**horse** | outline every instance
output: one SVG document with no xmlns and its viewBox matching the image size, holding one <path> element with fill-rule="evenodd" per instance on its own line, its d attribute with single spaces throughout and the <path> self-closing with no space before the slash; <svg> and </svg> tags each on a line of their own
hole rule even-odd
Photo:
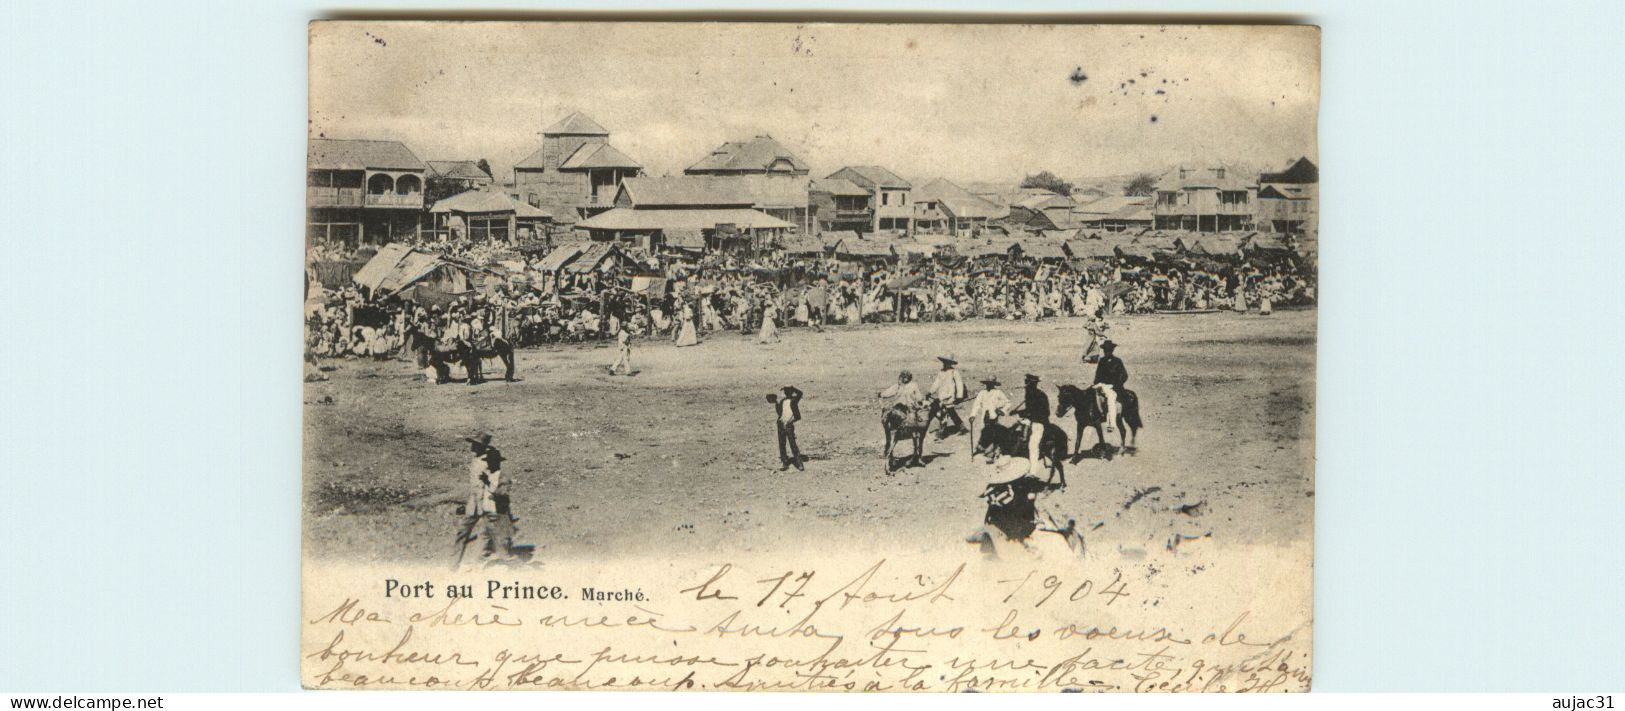
<svg viewBox="0 0 1625 711">
<path fill-rule="evenodd" d="M 441 348 L 437 340 L 415 328 L 407 328 L 405 335 L 405 347 L 414 354 L 418 368 L 433 368 L 436 374 L 435 380 L 436 384 L 443 384 L 450 380 L 449 364 L 459 361 L 459 350 L 455 347 Z"/>
<path fill-rule="evenodd" d="M 1081 458 L 1083 451 L 1081 440 L 1083 430 L 1087 427 L 1093 427 L 1097 434 L 1097 447 L 1106 447 L 1109 456 L 1110 450 L 1105 441 L 1103 426 L 1106 420 L 1106 410 L 1103 394 L 1092 388 L 1081 388 L 1068 384 L 1059 386 L 1057 418 L 1072 412 L 1075 421 L 1074 458 Z M 1119 412 L 1115 424 L 1119 432 L 1121 449 L 1127 453 L 1134 453 L 1138 430 L 1143 428 L 1137 394 L 1130 390 L 1119 390 L 1118 399 Z"/>
<path fill-rule="evenodd" d="M 450 344 L 445 344 L 412 327 L 407 332 L 406 347 L 414 353 L 420 368 L 431 367 L 436 371 L 436 384 L 443 384 L 450 380 L 449 365 L 453 363 L 463 364 L 470 385 L 481 381 L 481 363 L 483 359 L 500 358 L 505 366 L 504 380 L 513 383 L 515 366 L 513 346 L 504 338 L 495 338 L 487 345 L 477 347 L 460 341 Z"/>
<path fill-rule="evenodd" d="M 1060 427 L 1052 423 L 1032 423 L 1043 428 L 1038 454 L 1040 461 L 1048 469 L 1049 477 L 1045 484 L 1053 488 L 1065 489 L 1066 485 L 1064 465 L 1067 454 L 1066 435 Z M 1029 457 L 1026 428 L 1019 426 L 1009 427 L 993 422 L 985 422 L 977 444 L 977 451 L 991 450 L 995 454 L 1024 458 Z M 1054 483 L 1058 475 L 1059 485 Z"/>
<path fill-rule="evenodd" d="M 496 358 L 501 360 L 505 368 L 504 377 L 505 382 L 515 382 L 515 365 L 514 348 L 506 338 L 495 337 L 485 344 L 463 344 L 462 355 L 463 362 L 471 377 L 471 383 L 484 381 L 482 360 Z"/>
<path fill-rule="evenodd" d="M 896 468 L 892 456 L 895 445 L 901 437 L 908 437 L 913 442 L 913 456 L 905 460 L 909 466 L 920 466 L 924 439 L 932 419 L 937 416 L 940 405 L 933 399 L 927 407 L 911 409 L 901 404 L 895 404 L 885 409 L 882 416 L 882 423 L 885 434 L 885 473 L 890 476 Z"/>
</svg>

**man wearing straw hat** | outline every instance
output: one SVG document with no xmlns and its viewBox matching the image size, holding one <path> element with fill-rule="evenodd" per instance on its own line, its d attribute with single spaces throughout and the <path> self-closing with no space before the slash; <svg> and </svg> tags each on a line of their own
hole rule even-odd
<svg viewBox="0 0 1625 711">
<path fill-rule="evenodd" d="M 455 541 L 454 571 L 462 566 L 469 544 L 476 540 L 483 540 L 481 560 L 496 558 L 505 559 L 510 556 L 513 543 L 514 530 L 510 507 L 508 482 L 503 480 L 501 469 L 503 458 L 499 450 L 491 445 L 492 434 L 483 432 L 463 439 L 469 443 L 473 456 L 467 467 L 469 479 L 469 497 L 462 511 L 463 520 Z"/>
<path fill-rule="evenodd" d="M 996 376 L 988 376 L 980 380 L 985 389 L 978 394 L 973 403 L 970 419 L 972 450 L 973 454 L 979 453 L 976 440 L 975 427 L 980 424 L 985 428 L 988 423 L 996 423 L 1000 417 L 1009 413 L 1013 406 L 1007 395 L 999 388 L 1000 382 Z"/>
<path fill-rule="evenodd" d="M 940 408 L 944 429 L 938 434 L 939 439 L 966 431 L 965 425 L 956 411 L 957 404 L 966 398 L 966 388 L 962 379 L 956 368 L 957 362 L 952 355 L 945 356 L 939 355 L 938 359 L 942 364 L 941 368 L 930 388 L 930 396 L 936 400 Z"/>
</svg>

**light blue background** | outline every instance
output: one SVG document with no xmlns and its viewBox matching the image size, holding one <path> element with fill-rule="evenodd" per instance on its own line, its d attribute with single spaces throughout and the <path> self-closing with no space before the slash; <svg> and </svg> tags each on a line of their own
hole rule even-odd
<svg viewBox="0 0 1625 711">
<path fill-rule="evenodd" d="M 1253 13 L 1297 13 L 1324 28 L 1320 161 L 1324 175 L 1318 441 L 1315 689 L 1320 690 L 1594 691 L 1625 679 L 1625 612 L 1621 612 L 1625 494 L 1619 480 L 1621 274 L 1625 216 L 1619 3 L 1313 2 L 1233 3 Z M 118 2 L 88 5 L 28 1 L 9 4 L 0 32 L 0 209 L 5 246 L 3 423 L 5 583 L 0 594 L 0 691 L 289 690 L 297 687 L 300 290 L 306 22 L 321 12 L 310 3 Z M 822 3 L 824 9 L 1122 12 L 1122 4 L 1005 2 Z M 1213 3 L 1169 2 L 1160 11 L 1214 11 Z M 598 0 L 597 10 L 680 7 Z"/>
</svg>

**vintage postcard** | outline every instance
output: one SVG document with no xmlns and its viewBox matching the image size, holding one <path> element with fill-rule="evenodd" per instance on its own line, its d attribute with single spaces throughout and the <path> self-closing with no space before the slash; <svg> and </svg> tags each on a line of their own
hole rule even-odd
<svg viewBox="0 0 1625 711">
<path fill-rule="evenodd" d="M 1302 691 L 1311 688 L 1320 30 L 1307 26 L 861 24 L 851 23 L 321 21 L 310 24 L 304 359 L 302 683 L 325 689 L 1061 692 Z"/>
</svg>

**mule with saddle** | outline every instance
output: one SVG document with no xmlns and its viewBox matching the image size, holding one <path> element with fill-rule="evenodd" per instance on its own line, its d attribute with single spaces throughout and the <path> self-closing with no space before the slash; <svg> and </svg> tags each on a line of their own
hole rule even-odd
<svg viewBox="0 0 1625 711">
<path fill-rule="evenodd" d="M 472 343 L 458 339 L 448 340 L 435 338 L 415 328 L 409 328 L 406 335 L 407 348 L 414 354 L 419 368 L 432 368 L 435 373 L 435 384 L 451 383 L 450 365 L 461 364 L 465 370 L 466 382 L 472 386 L 485 381 L 483 373 L 483 361 L 494 358 L 501 360 L 504 366 L 504 381 L 515 382 L 515 365 L 514 348 L 507 339 L 500 337 L 491 338 L 488 342 Z"/>
<path fill-rule="evenodd" d="M 1102 458 L 1110 459 L 1118 448 L 1125 454 L 1135 454 L 1138 429 L 1143 427 L 1137 393 L 1126 388 L 1117 390 L 1118 414 L 1114 424 L 1121 439 L 1116 449 L 1106 441 L 1104 427 L 1108 418 L 1106 396 L 1099 387 L 1080 388 L 1073 385 L 1060 385 L 1058 397 L 1057 418 L 1072 413 L 1075 424 L 1073 462 L 1081 460 L 1086 451 L 1097 452 Z M 1096 444 L 1087 451 L 1081 445 L 1082 433 L 1087 428 L 1093 428 L 1097 435 Z"/>
</svg>

